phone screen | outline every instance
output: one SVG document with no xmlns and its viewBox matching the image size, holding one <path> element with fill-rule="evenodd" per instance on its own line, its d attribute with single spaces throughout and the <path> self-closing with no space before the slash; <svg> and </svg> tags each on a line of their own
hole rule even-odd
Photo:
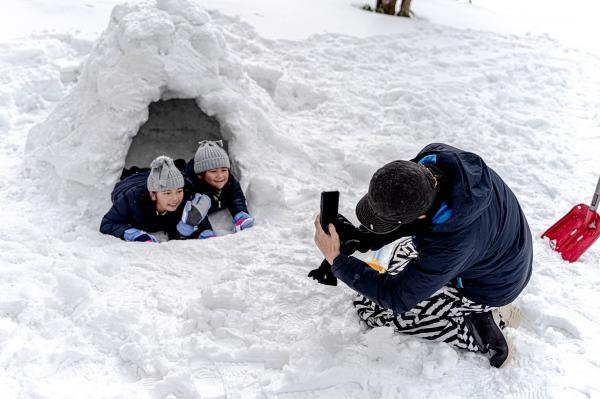
<svg viewBox="0 0 600 399">
<path fill-rule="evenodd" d="M 327 191 L 321 193 L 320 218 L 321 226 L 326 233 L 329 231 L 328 226 L 330 223 L 334 223 L 337 218 L 338 213 L 339 195 L 339 191 Z"/>
</svg>

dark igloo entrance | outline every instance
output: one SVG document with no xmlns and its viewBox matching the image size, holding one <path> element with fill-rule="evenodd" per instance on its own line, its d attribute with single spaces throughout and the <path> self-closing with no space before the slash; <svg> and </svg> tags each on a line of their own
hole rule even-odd
<svg viewBox="0 0 600 399">
<path fill-rule="evenodd" d="M 174 159 L 183 158 L 186 162 L 193 157 L 198 146 L 198 142 L 202 140 L 222 140 L 219 122 L 214 118 L 209 116 L 202 111 L 193 99 L 172 99 L 149 104 L 149 118 L 141 127 L 131 144 L 125 162 L 125 167 L 137 166 L 144 168 L 149 166 L 153 159 L 160 155 L 167 155 Z M 223 141 L 224 146 L 227 151 L 227 143 Z"/>
</svg>

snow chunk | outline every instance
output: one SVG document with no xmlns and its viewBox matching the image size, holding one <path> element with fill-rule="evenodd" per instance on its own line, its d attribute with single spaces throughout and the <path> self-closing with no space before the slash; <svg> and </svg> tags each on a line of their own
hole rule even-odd
<svg viewBox="0 0 600 399">
<path fill-rule="evenodd" d="M 283 110 L 295 112 L 314 109 L 320 104 L 326 101 L 327 97 L 324 93 L 302 82 L 281 78 L 277 83 L 275 88 L 274 97 L 275 101 Z"/>
<path fill-rule="evenodd" d="M 0 344 L 4 344 L 7 341 L 13 337 L 18 330 L 18 325 L 8 318 L 0 317 Z"/>
<path fill-rule="evenodd" d="M 161 52 L 167 52 L 172 44 L 173 33 L 175 32 L 175 24 L 168 18 L 168 14 L 149 7 L 140 10 L 139 12 L 126 14 L 120 22 L 118 30 L 118 41 L 120 45 L 120 49 L 125 52 L 134 51 L 145 44 L 148 39 L 152 40 Z"/>
<path fill-rule="evenodd" d="M 257 176 L 251 180 L 248 186 L 247 195 L 248 201 L 256 205 L 267 205 L 279 202 L 283 206 L 284 186 L 280 183 L 279 183 L 274 179 L 261 176 Z"/>
<path fill-rule="evenodd" d="M 220 309 L 243 310 L 245 307 L 245 303 L 243 298 L 236 297 L 236 291 L 228 289 L 222 287 L 217 291 L 208 288 L 203 294 L 201 300 L 201 304 L 211 310 Z"/>
<path fill-rule="evenodd" d="M 206 12 L 199 6 L 198 2 L 173 0 L 158 0 L 157 3 L 158 8 L 162 9 L 171 14 L 178 15 L 187 19 L 192 24 L 200 26 L 208 22 L 210 18 Z"/>
<path fill-rule="evenodd" d="M 439 379 L 445 375 L 450 374 L 456 369 L 458 361 L 458 356 L 456 350 L 451 347 L 451 346 L 444 343 L 435 346 L 432 352 L 424 362 L 423 365 L 423 373 L 426 378 L 433 379 Z"/>
<path fill-rule="evenodd" d="M 59 272 L 56 276 L 57 284 L 56 291 L 57 295 L 68 308 L 73 308 L 85 300 L 89 299 L 90 291 L 90 286 L 89 282 L 71 273 L 63 272 Z"/>
</svg>

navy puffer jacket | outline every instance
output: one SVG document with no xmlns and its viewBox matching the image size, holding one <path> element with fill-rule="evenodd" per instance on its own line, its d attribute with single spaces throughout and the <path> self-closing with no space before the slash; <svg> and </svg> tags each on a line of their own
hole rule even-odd
<svg viewBox="0 0 600 399">
<path fill-rule="evenodd" d="M 403 271 L 396 275 L 380 274 L 358 259 L 341 254 L 335 260 L 332 269 L 335 275 L 349 286 L 385 308 L 391 309 L 398 313 L 406 312 L 447 284 L 455 285 L 470 300 L 489 306 L 501 306 L 512 302 L 528 283 L 532 270 L 532 238 L 528 224 L 515 196 L 506 184 L 478 155 L 443 144 L 430 144 L 421 151 L 413 161 L 432 167 L 445 183 L 446 189 L 440 192 L 428 224 L 413 236 L 413 241 L 418 252 L 418 257 L 410 261 Z"/>
<path fill-rule="evenodd" d="M 211 199 L 211 206 L 210 213 L 227 208 L 233 217 L 240 212 L 248 212 L 245 196 L 237 179 L 230 172 L 228 181 L 222 190 L 218 192 L 211 186 L 209 185 L 194 172 L 194 158 L 187 163 L 184 173 L 184 176 L 191 181 L 195 192 L 208 195 Z"/>
<path fill-rule="evenodd" d="M 175 212 L 167 212 L 162 215 L 157 214 L 155 203 L 151 200 L 147 186 L 147 179 L 150 172 L 146 171 L 129 176 L 116 184 L 111 195 L 112 207 L 101 220 L 100 231 L 105 234 L 109 234 L 122 239 L 126 230 L 134 228 L 150 233 L 160 231 L 166 232 L 170 240 L 183 238 L 176 229 L 177 224 L 181 219 L 183 208 L 192 195 L 191 183 L 187 180 L 184 189 L 184 199 Z M 202 229 L 206 228 L 206 219 L 199 225 L 199 231 L 191 235 L 194 239 Z"/>
</svg>

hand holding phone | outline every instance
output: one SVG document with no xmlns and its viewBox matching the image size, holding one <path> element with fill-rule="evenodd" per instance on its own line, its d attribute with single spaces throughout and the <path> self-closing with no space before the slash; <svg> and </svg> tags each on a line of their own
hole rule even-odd
<svg viewBox="0 0 600 399">
<path fill-rule="evenodd" d="M 320 222 L 321 226 L 325 233 L 329 234 L 329 230 L 328 225 L 335 222 L 337 218 L 338 213 L 339 197 L 339 191 L 326 191 L 321 193 L 320 214 Z"/>
</svg>

